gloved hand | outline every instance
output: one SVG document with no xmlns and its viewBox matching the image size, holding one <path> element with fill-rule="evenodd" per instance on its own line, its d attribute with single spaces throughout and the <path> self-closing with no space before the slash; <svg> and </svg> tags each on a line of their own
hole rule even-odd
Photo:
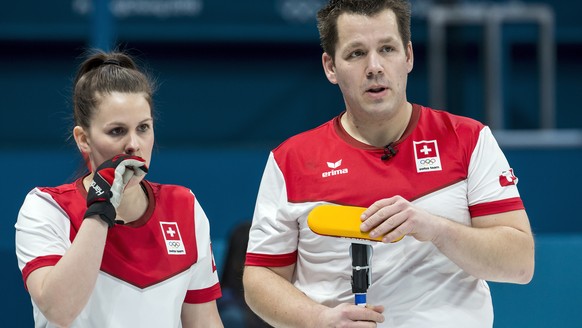
<svg viewBox="0 0 582 328">
<path fill-rule="evenodd" d="M 97 215 L 111 227 L 115 225 L 116 210 L 121 201 L 125 187 L 133 176 L 140 177 L 145 175 L 148 171 L 145 160 L 139 157 L 130 155 L 120 154 L 104 162 L 95 170 L 93 180 L 87 194 L 87 210 L 85 214 L 85 218 L 93 215 Z"/>
</svg>

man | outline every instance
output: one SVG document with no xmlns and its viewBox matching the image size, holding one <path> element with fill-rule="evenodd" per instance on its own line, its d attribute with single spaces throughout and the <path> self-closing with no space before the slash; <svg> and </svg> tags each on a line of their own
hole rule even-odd
<svg viewBox="0 0 582 328">
<path fill-rule="evenodd" d="M 345 102 L 345 112 L 325 124 L 291 138 L 271 152 L 261 183 L 251 230 L 244 276 L 245 296 L 249 306 L 267 322 L 278 327 L 479 327 L 491 327 L 493 323 L 492 301 L 486 280 L 525 284 L 532 279 L 534 268 L 534 243 L 528 218 L 516 186 L 517 179 L 488 128 L 473 120 L 409 103 L 406 97 L 407 74 L 413 69 L 413 52 L 410 37 L 410 7 L 406 0 L 331 0 L 329 4 L 318 12 L 318 25 L 323 49 L 322 62 L 328 81 L 339 86 Z M 326 203 L 368 207 L 362 216 L 361 230 L 374 237 L 383 235 L 383 241 L 374 245 L 367 307 L 356 307 L 351 290 L 350 240 L 316 235 L 307 227 L 306 216 L 315 206 Z"/>
</svg>

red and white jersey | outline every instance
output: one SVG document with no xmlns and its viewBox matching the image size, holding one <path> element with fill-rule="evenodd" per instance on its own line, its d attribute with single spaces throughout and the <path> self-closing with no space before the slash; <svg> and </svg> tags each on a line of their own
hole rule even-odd
<svg viewBox="0 0 582 328">
<path fill-rule="evenodd" d="M 389 150 L 363 144 L 350 137 L 341 126 L 338 117 L 316 128 L 292 137 L 271 152 L 260 185 L 247 252 L 246 265 L 278 267 L 297 264 L 292 283 L 313 300 L 329 306 L 354 302 L 350 281 L 352 273 L 349 246 L 352 240 L 316 235 L 307 226 L 307 214 L 317 205 L 328 203 L 368 207 L 377 200 L 399 195 L 431 213 L 469 226 L 473 217 L 524 209 L 516 185 L 517 179 L 489 129 L 476 121 L 414 104 L 411 120 L 402 138 L 391 146 L 397 152 L 393 156 Z M 373 243 L 372 279 L 367 298 L 369 304 L 384 305 L 386 321 L 378 327 L 473 327 L 491 327 L 493 322 L 492 301 L 487 283 L 468 274 L 452 262 L 431 243 L 418 241 L 409 235 L 399 242 L 391 244 Z M 388 159 L 381 159 L 387 153 L 392 156 Z"/>
<path fill-rule="evenodd" d="M 86 306 L 70 327 L 181 327 L 180 315 L 183 303 L 205 303 L 219 298 L 221 293 L 211 247 L 208 219 L 192 192 L 186 188 L 172 185 L 164 185 L 143 181 L 142 186 L 147 190 L 149 205 L 144 215 L 136 221 L 126 225 L 117 225 L 109 229 L 101 267 L 94 290 Z M 53 188 L 35 188 L 28 194 L 20 211 L 16 225 L 16 252 L 25 283 L 29 274 L 36 269 L 46 266 L 54 266 L 69 249 L 81 225 L 86 209 L 86 192 L 80 179 L 73 183 Z M 32 301 L 36 327 L 54 327 L 45 318 Z"/>
</svg>

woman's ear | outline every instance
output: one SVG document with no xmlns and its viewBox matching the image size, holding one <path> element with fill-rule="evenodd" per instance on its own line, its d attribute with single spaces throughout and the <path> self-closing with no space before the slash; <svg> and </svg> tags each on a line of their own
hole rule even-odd
<svg viewBox="0 0 582 328">
<path fill-rule="evenodd" d="M 90 153 L 90 148 L 89 143 L 88 136 L 86 132 L 83 127 L 79 126 L 75 126 L 73 130 L 73 136 L 77 145 L 78 149 L 82 152 L 80 153 L 86 154 Z"/>
</svg>

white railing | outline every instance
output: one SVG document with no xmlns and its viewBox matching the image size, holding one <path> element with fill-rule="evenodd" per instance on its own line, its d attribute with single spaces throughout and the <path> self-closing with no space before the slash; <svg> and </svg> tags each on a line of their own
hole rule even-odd
<svg viewBox="0 0 582 328">
<path fill-rule="evenodd" d="M 484 36 L 485 80 L 484 86 L 485 90 L 487 124 L 494 130 L 502 130 L 506 128 L 504 117 L 502 71 L 502 26 L 506 23 L 533 23 L 539 25 L 539 33 L 537 42 L 538 50 L 540 125 L 541 129 L 552 129 L 556 128 L 555 111 L 555 58 L 554 15 L 553 11 L 549 6 L 540 4 L 528 4 L 517 2 L 508 3 L 463 3 L 456 5 L 432 5 L 427 8 L 426 13 L 429 31 L 429 63 L 430 106 L 437 108 L 446 108 L 446 25 L 482 25 L 485 30 Z"/>
</svg>

